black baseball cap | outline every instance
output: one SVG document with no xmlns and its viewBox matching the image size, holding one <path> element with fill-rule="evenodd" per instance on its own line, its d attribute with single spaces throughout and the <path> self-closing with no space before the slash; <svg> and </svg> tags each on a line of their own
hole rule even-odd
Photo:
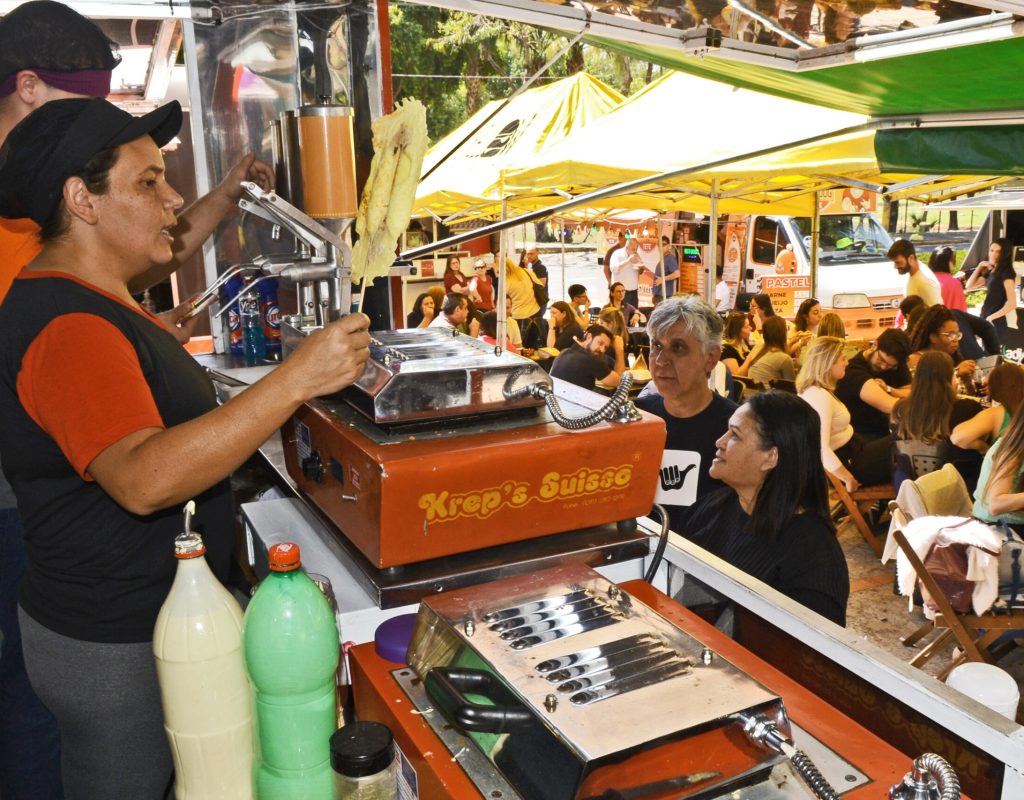
<svg viewBox="0 0 1024 800">
<path fill-rule="evenodd" d="M 111 71 L 120 61 L 120 56 L 116 54 L 117 44 L 109 39 L 99 26 L 63 3 L 50 0 L 33 0 L 17 7 L 0 19 L 0 83 L 21 70 L 42 70 L 58 73 L 74 73 L 86 71 Z"/>
<path fill-rule="evenodd" d="M 80 171 L 97 154 L 147 135 L 161 148 L 176 135 L 182 125 L 182 110 L 178 101 L 173 101 L 143 116 L 136 117 L 101 98 L 51 100 L 32 113 L 12 130 L 0 151 L 0 218 L 29 218 L 42 226 L 57 206 L 66 180 Z"/>
</svg>

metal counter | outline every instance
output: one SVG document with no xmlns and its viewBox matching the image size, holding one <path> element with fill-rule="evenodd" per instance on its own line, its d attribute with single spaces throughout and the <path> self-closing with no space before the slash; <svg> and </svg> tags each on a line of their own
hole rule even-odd
<svg viewBox="0 0 1024 800">
<path fill-rule="evenodd" d="M 358 585 L 376 608 L 390 610 L 417 603 L 424 596 L 455 588 L 482 583 L 571 561 L 594 567 L 611 580 L 622 581 L 642 577 L 642 559 L 650 553 L 650 536 L 639 530 L 622 530 L 615 524 L 584 529 L 398 567 L 377 570 L 348 540 L 340 530 L 300 493 L 286 469 L 280 434 L 274 434 L 260 447 L 259 452 L 269 468 L 274 482 L 294 498 L 291 511 L 279 507 L 271 519 L 254 509 L 261 503 L 244 504 L 243 514 L 255 539 L 265 542 L 281 541 L 280 529 L 291 525 L 320 540 L 343 568 L 348 580 Z M 198 362 L 213 373 L 241 383 L 257 379 L 275 367 L 246 367 L 241 357 L 221 354 L 207 354 L 196 357 Z M 233 389 L 220 387 L 225 400 Z"/>
</svg>

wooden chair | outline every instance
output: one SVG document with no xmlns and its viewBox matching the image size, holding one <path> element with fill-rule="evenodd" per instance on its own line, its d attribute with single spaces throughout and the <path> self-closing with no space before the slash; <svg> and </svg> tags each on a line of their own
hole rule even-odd
<svg viewBox="0 0 1024 800">
<path fill-rule="evenodd" d="M 833 488 L 840 501 L 847 511 L 858 530 L 877 557 L 881 558 L 883 550 L 882 543 L 872 530 L 863 513 L 868 507 L 881 500 L 895 500 L 896 494 L 891 484 L 882 484 L 862 487 L 852 493 L 848 492 L 843 481 L 831 472 L 826 471 Z"/>
<path fill-rule="evenodd" d="M 786 392 L 793 394 L 797 394 L 795 381 L 782 379 L 771 380 L 770 385 L 773 390 L 776 390 Z"/>
<path fill-rule="evenodd" d="M 942 646 L 954 638 L 961 651 L 937 676 L 939 680 L 944 680 L 955 667 L 967 661 L 994 663 L 1005 651 L 992 652 L 991 647 L 1001 635 L 1010 630 L 1024 629 L 1024 615 L 1016 614 L 994 615 L 958 614 L 950 605 L 945 595 L 908 542 L 902 530 L 893 530 L 892 535 L 897 545 L 903 552 L 937 608 L 934 619 L 927 622 L 901 641 L 906 647 L 912 647 L 934 630 L 939 634 L 920 650 L 909 662 L 910 666 L 920 667 L 934 656 Z"/>
<path fill-rule="evenodd" d="M 741 399 L 745 399 L 755 394 L 765 391 L 767 389 L 763 385 L 754 381 L 747 377 L 733 375 L 733 381 L 742 387 Z"/>
</svg>

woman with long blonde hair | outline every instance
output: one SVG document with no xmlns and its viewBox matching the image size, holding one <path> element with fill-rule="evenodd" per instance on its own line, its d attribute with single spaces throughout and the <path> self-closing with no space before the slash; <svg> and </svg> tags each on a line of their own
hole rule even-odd
<svg viewBox="0 0 1024 800">
<path fill-rule="evenodd" d="M 796 379 L 797 393 L 817 412 L 821 427 L 822 462 L 827 470 L 843 481 L 848 491 L 854 491 L 863 483 L 881 483 L 891 478 L 890 461 L 891 436 L 866 443 L 852 428 L 849 410 L 835 394 L 835 387 L 845 374 L 848 362 L 845 352 L 845 340 L 835 337 L 818 336 L 809 346 L 805 362 Z"/>
</svg>

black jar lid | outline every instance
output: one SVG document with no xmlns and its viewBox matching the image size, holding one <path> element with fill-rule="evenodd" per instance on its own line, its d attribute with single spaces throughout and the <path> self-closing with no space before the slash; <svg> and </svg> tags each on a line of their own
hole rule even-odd
<svg viewBox="0 0 1024 800">
<path fill-rule="evenodd" d="M 337 730 L 330 738 L 331 764 L 335 772 L 353 778 L 366 777 L 382 771 L 389 766 L 393 758 L 393 738 L 388 726 L 377 722 L 359 721 L 347 725 Z"/>
</svg>

